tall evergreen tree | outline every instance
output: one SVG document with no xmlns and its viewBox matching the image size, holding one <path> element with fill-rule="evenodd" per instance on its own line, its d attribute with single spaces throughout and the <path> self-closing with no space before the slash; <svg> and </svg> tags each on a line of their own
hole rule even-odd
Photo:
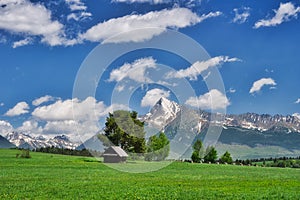
<svg viewBox="0 0 300 200">
<path fill-rule="evenodd" d="M 223 164 L 224 163 L 232 164 L 233 160 L 229 152 L 227 151 L 221 156 L 220 160 Z"/>
<path fill-rule="evenodd" d="M 133 111 L 132 112 L 121 110 L 119 110 L 109 114 L 109 116 L 107 117 L 104 130 L 107 137 L 114 145 L 121 146 L 124 150 L 128 152 L 139 153 L 144 153 L 146 149 L 145 134 L 144 127 L 144 123 L 137 119 L 137 112 Z"/>
<path fill-rule="evenodd" d="M 213 163 L 216 162 L 217 158 L 218 158 L 216 149 L 214 147 L 210 146 L 208 146 L 206 150 L 205 157 L 204 155 L 204 160 L 205 162 L 209 162 Z"/>
<path fill-rule="evenodd" d="M 202 146 L 202 141 L 198 139 L 197 139 L 193 146 L 193 152 L 191 158 L 193 162 L 198 163 L 201 161 L 201 152 L 202 148 L 203 144 Z"/>
</svg>

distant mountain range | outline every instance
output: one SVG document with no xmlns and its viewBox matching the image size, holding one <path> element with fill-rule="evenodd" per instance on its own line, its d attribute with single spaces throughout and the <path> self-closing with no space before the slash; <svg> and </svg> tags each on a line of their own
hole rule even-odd
<svg viewBox="0 0 300 200">
<path fill-rule="evenodd" d="M 174 102 L 162 97 L 154 106 L 149 113 L 141 117 L 140 119 L 148 124 L 157 128 L 163 130 L 169 126 L 176 118 L 182 118 L 182 112 L 187 112 L 192 115 L 189 117 L 197 118 L 198 121 L 202 123 L 201 129 L 205 128 L 209 123 L 213 123 L 219 125 L 227 127 L 238 127 L 253 130 L 257 130 L 262 132 L 272 130 L 274 131 L 283 129 L 289 132 L 296 132 L 300 133 L 300 121 L 299 117 L 288 115 L 289 116 L 277 115 L 272 116 L 267 114 L 260 115 L 255 113 L 249 113 L 237 115 L 230 114 L 226 115 L 210 113 L 201 110 L 196 112 L 192 109 L 181 105 L 181 106 Z M 213 119 L 219 119 L 214 121 Z"/>
<path fill-rule="evenodd" d="M 235 159 L 288 156 L 300 156 L 300 121 L 298 117 L 287 115 L 289 116 L 276 115 L 272 116 L 267 114 L 261 115 L 253 113 L 249 113 L 238 115 L 228 115 L 211 113 L 201 110 L 196 110 L 176 103 L 165 98 L 161 98 L 146 115 L 140 116 L 139 119 L 145 122 L 147 133 L 146 137 L 161 131 L 165 132 L 171 143 L 171 147 L 170 158 L 190 158 L 192 150 L 191 145 L 197 139 L 204 141 L 215 140 L 215 145 L 220 155 L 228 149 Z M 80 149 L 84 148 L 97 150 L 106 148 L 98 138 L 94 136 L 78 147 Z M 219 130 L 221 134 L 216 134 Z M 208 129 L 210 132 L 208 135 Z"/>
<path fill-rule="evenodd" d="M 71 142 L 69 138 L 68 137 L 64 135 L 58 136 L 52 137 L 54 138 L 47 139 L 41 135 L 37 137 L 35 137 L 31 135 L 19 132 L 11 132 L 6 135 L 6 139 L 17 147 L 19 148 L 30 149 L 34 149 L 44 147 L 49 147 L 53 146 L 55 147 L 62 148 L 75 149 L 78 145 L 77 143 Z"/>
<path fill-rule="evenodd" d="M 211 113 L 201 110 L 196 110 L 186 106 L 178 104 L 165 98 L 161 98 L 146 115 L 140 116 L 139 119 L 145 122 L 147 133 L 146 138 L 160 131 L 164 131 L 171 142 L 171 157 L 178 158 L 181 154 L 182 158 L 190 158 L 191 152 L 191 144 L 197 139 L 208 142 L 214 141 L 213 146 L 214 144 L 220 154 L 227 150 L 231 152 L 234 158 L 244 159 L 249 158 L 288 156 L 300 156 L 300 119 L 295 116 L 271 115 L 265 114 L 261 115 L 253 113 L 239 114 L 241 115 Z M 28 148 L 33 149 L 41 147 L 54 146 L 62 148 L 77 149 L 79 150 L 84 148 L 103 152 L 105 148 L 104 144 L 97 138 L 99 133 L 81 144 L 71 142 L 71 139 L 63 135 L 47 139 L 42 136 L 36 137 L 27 134 L 15 132 L 8 133 L 5 139 L 0 137 L 0 145 L 5 146 L 15 145 L 20 148 Z"/>
<path fill-rule="evenodd" d="M 267 114 L 260 115 L 253 113 L 239 114 L 241 115 L 225 114 L 211 113 L 201 110 L 196 110 L 176 103 L 165 98 L 161 98 L 148 113 L 140 118 L 147 126 L 154 127 L 158 130 L 165 132 L 168 137 L 171 141 L 171 152 L 173 151 L 175 157 L 185 151 L 184 158 L 189 158 L 192 151 L 190 145 L 198 138 L 209 143 L 209 140 L 215 140 L 215 144 L 212 142 L 221 153 L 229 149 L 235 158 L 243 159 L 248 158 L 273 157 L 282 156 L 300 156 L 300 119 L 295 116 L 287 115 L 289 116 L 277 115 L 272 116 Z M 218 132 L 221 131 L 218 136 Z M 210 131 L 208 135 L 208 130 Z"/>
</svg>

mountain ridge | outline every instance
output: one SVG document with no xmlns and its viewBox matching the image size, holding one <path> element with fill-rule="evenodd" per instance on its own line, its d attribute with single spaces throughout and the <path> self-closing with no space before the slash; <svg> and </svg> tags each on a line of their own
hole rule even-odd
<svg viewBox="0 0 300 200">
<path fill-rule="evenodd" d="M 300 133 L 300 120 L 298 117 L 291 115 L 281 115 L 277 114 L 273 115 L 252 113 L 251 112 L 240 114 L 227 114 L 211 113 L 203 110 L 199 110 L 199 115 L 198 117 L 204 127 L 209 123 L 214 123 L 218 124 L 222 123 L 223 126 L 234 127 L 241 127 L 246 129 L 250 129 L 262 131 L 268 131 L 277 126 L 282 127 L 282 126 L 287 128 L 291 131 L 298 132 Z M 196 110 L 191 108 L 184 105 L 179 105 L 175 102 L 171 101 L 163 97 L 157 101 L 157 102 L 150 111 L 150 112 L 140 118 L 140 119 L 150 126 L 154 126 L 159 129 L 162 130 L 177 117 L 179 116 L 180 111 L 185 110 Z M 176 112 L 169 111 L 171 106 L 175 107 Z M 162 102 L 167 102 L 167 106 L 162 106 Z M 219 121 L 214 121 L 213 119 L 223 119 Z M 220 115 L 219 118 L 215 116 Z"/>
<path fill-rule="evenodd" d="M 211 113 L 203 110 L 198 110 L 180 104 L 180 111 L 169 122 L 160 127 L 159 131 L 164 131 L 171 143 L 171 152 L 175 152 L 174 157 L 183 153 L 183 158 L 189 159 L 192 152 L 191 146 L 196 139 L 202 139 L 204 146 L 212 145 L 216 147 L 221 153 L 235 146 L 240 149 L 232 154 L 236 158 L 248 159 L 246 158 L 275 157 L 282 156 L 285 154 L 291 156 L 297 156 L 300 151 L 300 119 L 295 116 L 289 115 L 276 115 L 249 113 L 236 115 L 232 114 Z M 155 113 L 150 113 L 148 118 L 143 118 L 146 126 L 151 126 L 151 116 L 155 116 Z M 252 156 L 250 152 L 256 152 Z M 276 151 L 273 149 L 281 149 Z M 159 110 L 154 110 L 159 113 Z"/>
<path fill-rule="evenodd" d="M 57 135 L 52 138 L 47 139 L 43 136 L 42 135 L 36 136 L 37 137 L 25 133 L 13 131 L 13 132 L 8 133 L 5 138 L 11 143 L 15 145 L 15 146 L 19 148 L 30 149 L 34 149 L 44 147 L 50 147 L 55 146 L 53 147 L 63 148 L 74 149 L 79 145 L 70 141 L 70 138 L 65 135 Z"/>
</svg>

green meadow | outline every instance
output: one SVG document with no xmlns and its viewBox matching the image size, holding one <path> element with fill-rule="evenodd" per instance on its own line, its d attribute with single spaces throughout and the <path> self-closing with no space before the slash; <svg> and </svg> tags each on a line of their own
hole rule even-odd
<svg viewBox="0 0 300 200">
<path fill-rule="evenodd" d="M 161 170 L 145 173 L 130 173 L 118 171 L 107 166 L 93 158 L 70 156 L 48 154 L 31 152 L 32 158 L 28 159 L 22 158 L 16 158 L 16 154 L 21 151 L 0 149 L 0 199 L 117 199 L 300 199 L 300 170 L 288 168 L 270 168 L 226 165 L 198 164 L 174 162 Z M 127 169 L 136 164 L 134 163 L 123 164 Z"/>
</svg>

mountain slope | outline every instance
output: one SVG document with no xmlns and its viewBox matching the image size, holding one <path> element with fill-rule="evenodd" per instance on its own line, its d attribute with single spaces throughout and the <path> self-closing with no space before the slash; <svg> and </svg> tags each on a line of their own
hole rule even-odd
<svg viewBox="0 0 300 200">
<path fill-rule="evenodd" d="M 0 148 L 12 148 L 17 147 L 15 145 L 11 143 L 5 138 L 0 135 Z"/>
<path fill-rule="evenodd" d="M 77 147 L 76 146 L 76 150 L 80 150 L 85 149 L 92 150 L 100 152 L 104 152 L 105 148 L 106 148 L 103 143 L 98 137 L 98 134 L 91 137 L 91 138 L 87 140 Z"/>
</svg>

